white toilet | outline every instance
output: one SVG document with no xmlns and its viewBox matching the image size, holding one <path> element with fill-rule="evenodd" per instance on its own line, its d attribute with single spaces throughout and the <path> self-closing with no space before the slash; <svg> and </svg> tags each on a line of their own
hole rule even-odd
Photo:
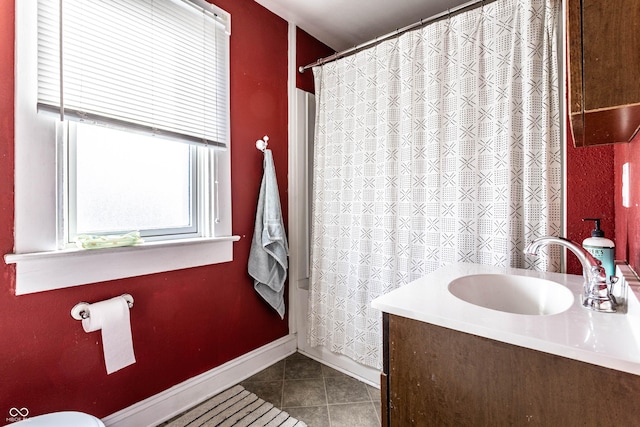
<svg viewBox="0 0 640 427">
<path fill-rule="evenodd" d="M 9 426 L 34 427 L 105 427 L 104 423 L 99 419 L 91 415 L 85 413 L 70 411 L 66 411 L 64 412 L 56 412 L 33 417 L 22 420 L 12 424 Z"/>
</svg>

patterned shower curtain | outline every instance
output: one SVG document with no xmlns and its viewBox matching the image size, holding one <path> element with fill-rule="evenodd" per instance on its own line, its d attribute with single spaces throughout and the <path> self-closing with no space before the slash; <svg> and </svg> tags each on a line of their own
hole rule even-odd
<svg viewBox="0 0 640 427">
<path fill-rule="evenodd" d="M 541 235 L 560 235 L 562 166 L 556 32 L 560 0 L 497 0 L 492 3 L 427 25 L 348 57 L 314 68 L 317 102 L 312 217 L 311 280 L 309 306 L 309 340 L 312 347 L 320 345 L 370 367 L 381 368 L 381 313 L 369 306 L 373 299 L 451 262 L 466 262 L 559 271 L 559 251 L 534 261 L 521 253 L 527 242 Z"/>
</svg>

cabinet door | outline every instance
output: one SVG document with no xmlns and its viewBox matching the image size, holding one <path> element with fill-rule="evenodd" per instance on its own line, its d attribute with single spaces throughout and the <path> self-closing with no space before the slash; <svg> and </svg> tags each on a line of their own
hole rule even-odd
<svg viewBox="0 0 640 427">
<path fill-rule="evenodd" d="M 574 144 L 578 146 L 585 146 L 630 141 L 636 133 L 640 124 L 640 27 L 640 0 L 618 0 L 614 3 L 597 0 L 567 0 L 567 32 L 569 91 L 569 111 Z"/>
<path fill-rule="evenodd" d="M 380 376 L 381 398 L 381 427 L 389 427 L 389 387 L 388 389 L 389 381 L 388 375 L 389 373 L 389 319 L 390 315 L 384 312 L 382 317 L 383 323 L 383 371 Z"/>
<path fill-rule="evenodd" d="M 388 375 L 389 427 L 495 426 L 638 426 L 640 415 L 640 376 L 614 370 L 453 330 L 390 314 L 387 331 L 389 350 L 385 371 Z"/>
</svg>

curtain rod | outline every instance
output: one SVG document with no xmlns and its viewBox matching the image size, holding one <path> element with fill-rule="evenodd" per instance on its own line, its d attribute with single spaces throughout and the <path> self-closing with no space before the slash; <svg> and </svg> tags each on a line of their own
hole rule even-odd
<svg viewBox="0 0 640 427">
<path fill-rule="evenodd" d="M 315 66 L 321 65 L 356 53 L 363 49 L 371 46 L 406 32 L 433 22 L 446 17 L 475 8 L 496 0 L 472 0 L 468 2 L 435 15 L 391 32 L 384 35 L 342 51 L 320 59 L 312 63 L 298 68 L 299 73 L 304 73 L 304 71 Z"/>
</svg>

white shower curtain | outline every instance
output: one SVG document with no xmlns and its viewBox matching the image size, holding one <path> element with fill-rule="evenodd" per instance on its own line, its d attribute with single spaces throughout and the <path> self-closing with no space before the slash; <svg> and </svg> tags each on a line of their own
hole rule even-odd
<svg viewBox="0 0 640 427">
<path fill-rule="evenodd" d="M 452 262 L 467 262 L 558 271 L 558 251 L 535 262 L 522 254 L 525 243 L 540 235 L 560 235 L 561 225 L 561 158 L 560 119 L 556 49 L 559 0 L 498 0 L 479 8 L 453 16 L 389 40 L 354 55 L 314 68 L 318 111 L 315 141 L 311 273 L 309 308 L 309 345 L 320 345 L 368 366 L 381 367 L 381 313 L 370 307 L 372 299 Z"/>
</svg>

